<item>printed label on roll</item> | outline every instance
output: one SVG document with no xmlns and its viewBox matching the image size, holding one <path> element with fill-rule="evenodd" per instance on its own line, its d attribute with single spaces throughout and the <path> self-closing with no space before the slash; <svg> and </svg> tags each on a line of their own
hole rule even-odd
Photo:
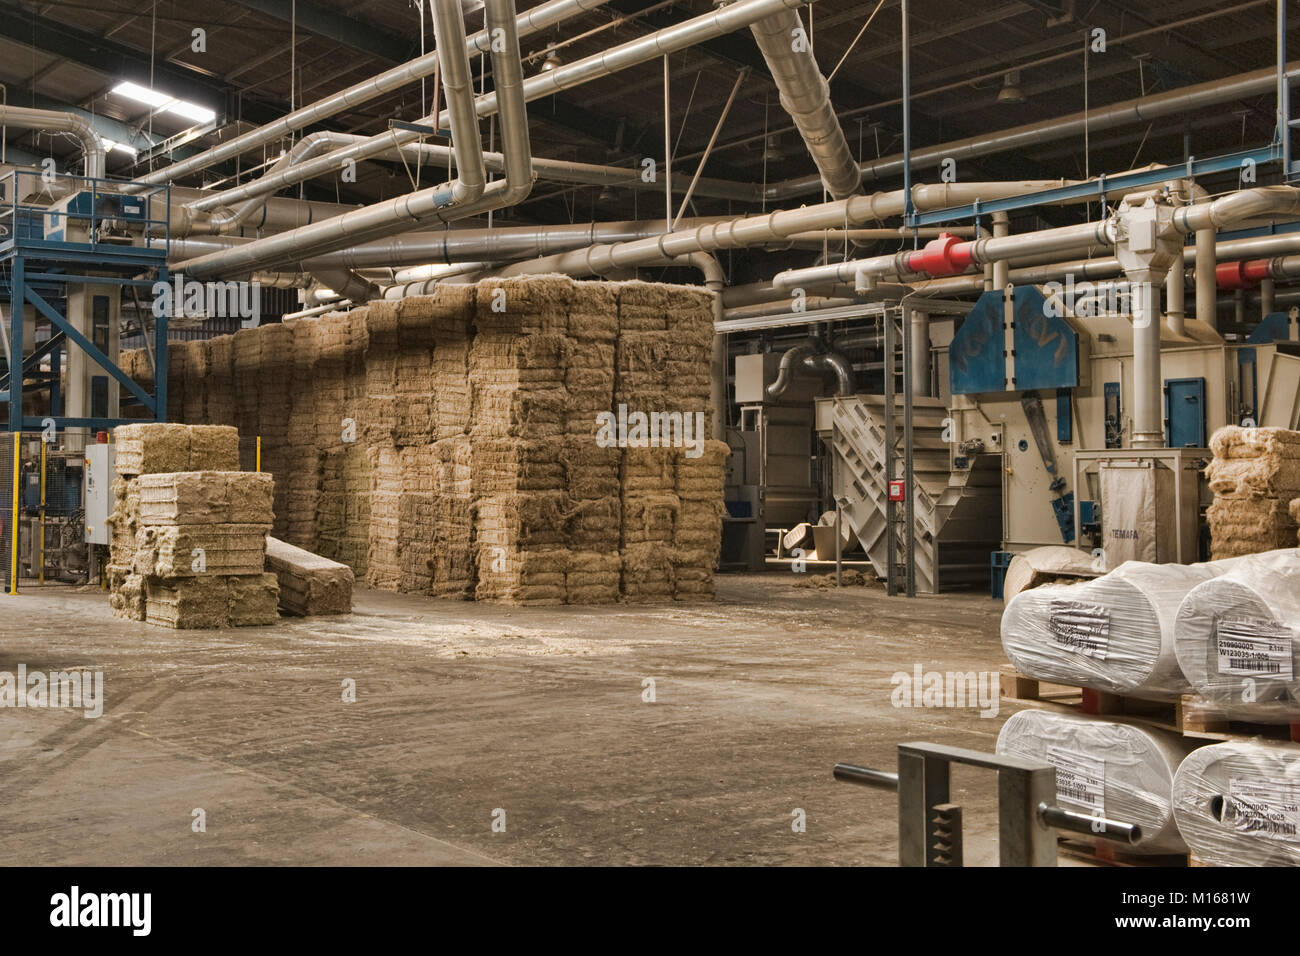
<svg viewBox="0 0 1300 956">
<path fill-rule="evenodd" d="M 1056 770 L 1056 790 L 1058 802 L 1091 813 L 1104 814 L 1105 761 L 1100 757 L 1060 747 L 1049 746 L 1046 751 L 1047 760 Z"/>
<path fill-rule="evenodd" d="M 1218 669 L 1220 674 L 1254 677 L 1267 677 L 1290 681 L 1292 677 L 1292 633 L 1290 628 L 1275 621 L 1255 618 L 1223 618 L 1217 621 L 1216 630 Z"/>
<path fill-rule="evenodd" d="M 1228 799 L 1224 803 L 1222 820 L 1223 824 L 1241 832 L 1254 834 L 1275 839 L 1294 840 L 1300 830 L 1300 801 L 1294 788 L 1283 784 L 1266 783 L 1262 781 L 1230 778 Z"/>
<path fill-rule="evenodd" d="M 1104 607 L 1071 601 L 1053 600 L 1050 605 L 1049 630 L 1056 642 L 1080 654 L 1102 660 L 1106 660 L 1109 640 L 1110 616 Z"/>
</svg>

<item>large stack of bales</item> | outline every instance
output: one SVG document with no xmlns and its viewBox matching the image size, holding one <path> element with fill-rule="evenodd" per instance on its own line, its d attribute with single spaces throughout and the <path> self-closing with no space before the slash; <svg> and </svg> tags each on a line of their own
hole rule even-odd
<svg viewBox="0 0 1300 956">
<path fill-rule="evenodd" d="M 283 487 L 285 540 L 348 565 L 372 587 L 519 603 L 589 603 L 710 598 L 720 537 L 725 444 L 709 442 L 709 390 L 713 312 L 711 296 L 696 289 L 639 283 L 576 282 L 563 277 L 530 277 L 441 286 L 432 294 L 240 333 L 241 342 L 255 334 L 261 372 L 289 384 L 287 397 L 275 403 L 259 392 L 264 465 Z M 225 410 L 212 391 L 221 378 L 222 340 L 211 341 L 202 384 L 207 421 Z M 274 414 L 283 417 L 282 437 L 267 441 Z M 655 422 L 652 430 L 628 425 L 638 417 Z"/>
<path fill-rule="evenodd" d="M 117 478 L 108 571 L 111 606 L 116 616 L 177 628 L 212 627 L 266 624 L 276 621 L 277 586 L 274 575 L 264 574 L 266 536 L 271 526 L 273 483 L 270 475 L 238 472 L 238 433 L 230 427 L 141 424 L 115 429 Z"/>
<path fill-rule="evenodd" d="M 1300 495 L 1300 433 L 1279 428 L 1249 428 L 1230 426 L 1215 431 L 1210 443 L 1214 457 L 1205 471 L 1216 499 L 1206 512 L 1212 538 L 1212 557 L 1218 559 L 1294 546 L 1297 540 L 1297 518 L 1288 510 L 1288 504 Z"/>
</svg>

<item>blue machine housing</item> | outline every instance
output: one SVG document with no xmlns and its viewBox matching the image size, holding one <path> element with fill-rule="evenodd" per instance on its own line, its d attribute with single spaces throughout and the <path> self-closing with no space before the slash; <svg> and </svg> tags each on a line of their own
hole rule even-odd
<svg viewBox="0 0 1300 956">
<path fill-rule="evenodd" d="M 1003 293 L 996 290 L 984 292 L 967 315 L 949 347 L 950 389 L 952 394 L 975 394 L 995 392 L 1071 388 L 1080 385 L 1079 336 L 1068 319 L 1033 286 L 1020 286 L 1013 290 L 1013 323 L 1014 377 L 1008 376 L 1005 342 Z"/>
</svg>

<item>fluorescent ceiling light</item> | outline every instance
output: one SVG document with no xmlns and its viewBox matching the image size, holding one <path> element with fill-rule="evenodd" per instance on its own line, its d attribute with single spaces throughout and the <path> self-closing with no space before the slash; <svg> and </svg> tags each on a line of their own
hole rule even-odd
<svg viewBox="0 0 1300 956">
<path fill-rule="evenodd" d="M 128 81 L 124 81 L 113 88 L 112 93 L 136 100 L 157 109 L 173 113 L 198 123 L 207 123 L 215 119 L 215 112 L 199 105 L 173 97 Z"/>
<path fill-rule="evenodd" d="M 113 88 L 112 93 L 130 98 L 157 108 L 171 102 L 175 98 L 127 81 L 119 84 Z"/>
<path fill-rule="evenodd" d="M 200 123 L 211 122 L 215 117 L 214 111 L 183 100 L 174 100 L 163 108 L 168 111 Z"/>
<path fill-rule="evenodd" d="M 137 150 L 131 146 L 106 138 L 100 137 L 106 149 L 111 150 L 118 150 L 127 153 L 133 157 L 137 156 Z"/>
</svg>

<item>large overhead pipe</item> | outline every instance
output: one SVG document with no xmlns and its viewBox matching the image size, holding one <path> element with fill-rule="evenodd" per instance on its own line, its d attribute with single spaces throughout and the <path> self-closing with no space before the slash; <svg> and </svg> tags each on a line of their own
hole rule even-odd
<svg viewBox="0 0 1300 956">
<path fill-rule="evenodd" d="M 437 49 L 294 111 L 274 121 L 191 157 L 136 178 L 136 182 L 142 184 L 164 183 L 239 155 L 300 129 L 397 90 L 436 71 L 443 46 L 437 43 Z M 516 34 L 521 37 L 541 32 L 603 4 L 607 0 L 550 0 L 519 16 L 515 23 Z M 489 52 L 492 43 L 491 30 L 484 29 L 460 44 L 467 54 Z"/>
<path fill-rule="evenodd" d="M 552 70 L 523 79 L 523 99 L 531 102 L 687 48 L 748 26 L 758 20 L 784 10 L 803 6 L 808 0 L 737 0 L 727 6 Z M 345 161 L 358 161 L 388 152 L 395 148 L 419 140 L 421 133 L 394 129 L 281 171 L 273 176 L 265 176 L 239 187 L 209 196 L 201 205 L 205 208 L 247 199 L 320 176 L 334 174 Z M 480 119 L 504 111 L 499 89 L 478 98 L 477 111 Z M 422 125 L 442 127 L 440 117 L 428 116 L 418 121 Z"/>
<path fill-rule="evenodd" d="M 1086 127 L 1090 133 L 1123 126 L 1143 124 L 1160 117 L 1189 115 L 1205 107 L 1272 92 L 1276 89 L 1277 71 L 1272 67 L 1111 104 L 1055 118 L 979 134 L 968 138 L 911 150 L 912 168 L 936 165 L 946 159 L 960 160 L 1040 146 L 1044 143 L 1081 135 Z M 768 202 L 779 202 L 816 193 L 821 187 L 820 177 L 806 176 L 771 184 L 765 191 Z M 902 175 L 904 156 L 898 153 L 859 164 L 859 172 L 864 183 Z M 1287 74 L 1300 73 L 1300 60 L 1287 64 Z"/>
<path fill-rule="evenodd" d="M 559 272 L 585 268 L 589 274 L 606 274 L 626 267 L 694 253 L 759 245 L 813 230 L 860 225 L 902 215 L 904 208 L 904 193 L 897 190 L 743 218 L 672 232 L 654 238 L 612 245 L 598 245 L 501 270 L 503 275 L 522 274 L 542 263 Z M 1015 196 L 1052 187 L 1040 181 L 993 183 L 916 184 L 912 189 L 913 207 L 919 210 L 945 208 L 965 202 Z"/>
<path fill-rule="evenodd" d="M 916 250 L 905 250 L 892 254 L 782 272 L 772 279 L 775 288 L 790 289 L 806 285 L 853 283 L 860 289 L 869 288 L 871 281 L 883 277 L 934 277 L 960 275 L 973 267 L 991 263 L 995 264 L 1028 254 L 1062 253 L 1083 250 L 1100 245 L 1109 246 L 1113 244 L 1106 219 L 1101 221 L 1024 234 L 987 237 L 966 242 L 959 241 L 955 236 L 942 235 Z M 995 288 L 1006 283 L 1007 269 L 1001 268 L 995 274 Z"/>
<path fill-rule="evenodd" d="M 833 199 L 843 199 L 862 191 L 861 176 L 831 102 L 829 87 L 815 60 L 799 14 L 794 10 L 785 10 L 751 25 L 751 29 L 777 87 L 783 108 L 790 114 L 820 173 L 821 180 Z"/>
<path fill-rule="evenodd" d="M 79 140 L 83 148 L 85 175 L 92 178 L 104 178 L 106 168 L 106 150 L 102 138 L 90 121 L 76 113 L 35 109 L 0 104 L 0 124 L 27 129 L 37 129 L 49 132 L 62 132 L 70 134 Z"/>
<path fill-rule="evenodd" d="M 500 112 L 506 175 L 483 190 L 477 199 L 461 202 L 456 199 L 456 184 L 446 184 L 407 194 L 318 223 L 182 262 L 175 269 L 200 279 L 223 274 L 240 274 L 290 263 L 386 235 L 416 228 L 423 223 L 437 221 L 447 223 L 518 203 L 531 191 L 533 179 L 518 41 L 514 31 L 514 9 L 512 0 L 487 0 L 486 9 L 489 32 L 499 30 L 504 43 L 493 46 L 492 61 Z M 463 32 L 463 16 L 455 3 L 457 24 Z M 481 148 L 475 135 L 471 148 Z"/>
</svg>

